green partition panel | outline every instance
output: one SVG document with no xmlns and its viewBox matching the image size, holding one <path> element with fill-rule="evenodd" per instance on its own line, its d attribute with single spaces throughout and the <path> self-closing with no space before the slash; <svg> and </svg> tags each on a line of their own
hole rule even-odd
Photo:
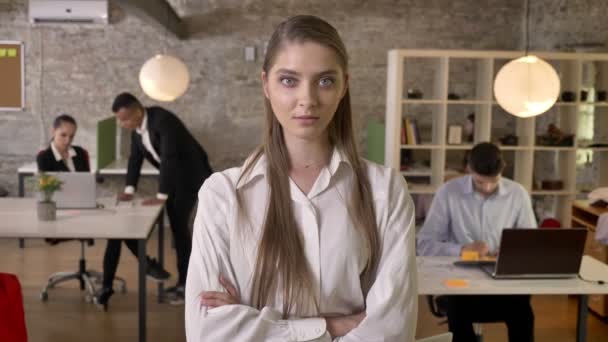
<svg viewBox="0 0 608 342">
<path fill-rule="evenodd" d="M 117 125 L 115 117 L 114 116 L 101 120 L 97 124 L 97 170 L 104 168 L 116 160 L 116 133 Z"/>
<path fill-rule="evenodd" d="M 367 154 L 366 158 L 371 161 L 382 165 L 384 164 L 385 148 L 385 124 L 376 120 L 371 119 L 368 123 L 367 128 Z"/>
</svg>

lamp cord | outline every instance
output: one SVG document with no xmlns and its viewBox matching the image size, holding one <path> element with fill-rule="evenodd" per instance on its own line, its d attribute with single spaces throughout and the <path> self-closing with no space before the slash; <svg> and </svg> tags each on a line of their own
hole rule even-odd
<svg viewBox="0 0 608 342">
<path fill-rule="evenodd" d="M 527 57 L 529 50 L 529 21 L 530 13 L 529 4 L 529 0 L 525 0 L 525 13 L 524 30 L 525 36 L 524 34 L 525 40 L 525 54 Z"/>
<path fill-rule="evenodd" d="M 164 42 L 163 51 L 163 55 L 167 55 L 168 42 L 169 36 L 169 15 L 171 7 L 170 3 L 169 2 L 165 2 L 166 9 L 165 18 L 166 21 Z"/>
</svg>

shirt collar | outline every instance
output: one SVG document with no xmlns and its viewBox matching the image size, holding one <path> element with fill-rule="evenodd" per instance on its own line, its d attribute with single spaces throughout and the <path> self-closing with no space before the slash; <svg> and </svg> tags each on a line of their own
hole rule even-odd
<svg viewBox="0 0 608 342">
<path fill-rule="evenodd" d="M 144 109 L 143 114 L 143 118 L 142 122 L 140 126 L 136 128 L 136 132 L 141 135 L 147 131 L 147 111 L 148 110 Z"/>
<path fill-rule="evenodd" d="M 471 175 L 467 175 L 463 180 L 464 180 L 463 185 L 463 192 L 466 194 L 471 194 L 475 193 L 473 184 L 473 180 Z M 508 189 L 506 188 L 506 184 L 503 179 L 502 177 L 501 177 L 496 194 L 500 196 L 506 195 L 508 193 Z"/>
<path fill-rule="evenodd" d="M 51 147 L 54 157 L 56 161 L 60 161 L 63 159 L 61 154 L 54 144 L 54 142 L 51 142 Z M 76 156 L 76 152 L 73 147 L 69 147 L 68 152 L 69 157 L 72 158 L 75 156 Z"/>
<path fill-rule="evenodd" d="M 267 158 L 263 153 L 258 159 L 255 164 L 252 168 L 247 175 L 241 175 L 242 179 L 237 185 L 237 189 L 241 188 L 249 183 L 259 176 L 265 176 L 267 171 Z M 330 176 L 333 176 L 338 170 L 340 166 L 344 163 L 348 165 L 352 165 L 350 163 L 342 151 L 335 147 L 334 147 L 330 161 L 327 167 L 328 171 L 330 172 Z M 244 163 L 243 169 L 251 162 L 252 156 Z"/>
</svg>

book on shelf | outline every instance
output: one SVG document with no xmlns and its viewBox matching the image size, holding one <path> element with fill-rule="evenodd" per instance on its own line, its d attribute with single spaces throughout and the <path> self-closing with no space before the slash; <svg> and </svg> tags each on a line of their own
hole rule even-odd
<svg viewBox="0 0 608 342">
<path fill-rule="evenodd" d="M 413 120 L 411 121 L 411 125 L 413 128 L 413 133 L 416 144 L 420 144 L 420 135 L 419 128 L 417 122 L 417 120 Z"/>
<path fill-rule="evenodd" d="M 401 143 L 402 145 L 406 145 L 408 143 L 407 140 L 406 130 L 407 131 L 406 125 L 406 121 L 404 120 L 402 120 L 402 125 L 400 133 L 400 137 Z"/>
<path fill-rule="evenodd" d="M 418 145 L 420 142 L 420 136 L 418 128 L 417 121 L 415 120 L 411 120 L 408 118 L 403 119 L 401 134 L 401 141 L 402 145 Z"/>
</svg>

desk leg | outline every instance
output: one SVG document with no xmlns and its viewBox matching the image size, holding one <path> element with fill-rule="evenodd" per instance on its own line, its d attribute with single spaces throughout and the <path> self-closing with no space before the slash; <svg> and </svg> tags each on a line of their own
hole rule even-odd
<svg viewBox="0 0 608 342">
<path fill-rule="evenodd" d="M 138 242 L 139 278 L 138 280 L 139 292 L 139 310 L 139 323 L 138 321 L 139 329 L 139 342 L 146 342 L 146 268 L 147 264 L 146 253 L 146 240 L 141 238 Z"/>
<path fill-rule="evenodd" d="M 587 328 L 588 306 L 588 295 L 580 295 L 579 298 L 578 308 L 577 327 L 577 342 L 585 342 L 587 335 Z"/>
<path fill-rule="evenodd" d="M 18 174 L 18 193 L 19 197 L 23 197 L 25 196 L 25 192 L 24 185 L 25 174 L 19 173 Z M 24 247 L 24 240 L 25 239 L 21 238 L 19 240 L 19 248 L 23 249 Z"/>
<path fill-rule="evenodd" d="M 161 212 L 157 222 L 158 226 L 158 261 L 161 267 L 164 268 L 164 216 L 165 212 L 164 209 Z M 164 283 L 159 281 L 158 286 L 158 303 L 162 303 L 164 299 Z"/>
</svg>

